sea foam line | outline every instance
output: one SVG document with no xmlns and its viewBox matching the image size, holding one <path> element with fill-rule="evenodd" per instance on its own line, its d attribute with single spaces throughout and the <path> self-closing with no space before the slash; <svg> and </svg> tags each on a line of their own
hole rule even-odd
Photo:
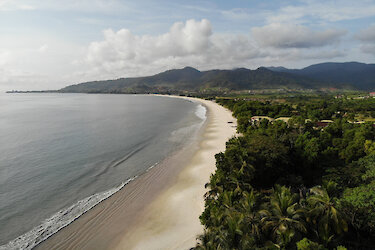
<svg viewBox="0 0 375 250">
<path fill-rule="evenodd" d="M 130 182 L 137 178 L 139 176 L 134 176 L 121 184 L 119 186 L 103 192 L 92 195 L 86 198 L 79 201 L 67 208 L 61 210 L 49 218 L 43 221 L 41 225 L 34 227 L 33 229 L 4 245 L 0 246 L 0 250 L 31 249 L 39 244 L 63 228 L 67 226 L 82 215 L 98 204 L 104 200 L 108 198 L 120 190 L 126 185 Z M 157 163 L 149 168 L 150 169 L 157 165 Z"/>
<path fill-rule="evenodd" d="M 206 111 L 207 113 L 206 107 L 201 104 L 199 104 L 196 109 L 195 114 L 197 117 L 203 120 L 207 119 L 206 118 Z"/>
</svg>

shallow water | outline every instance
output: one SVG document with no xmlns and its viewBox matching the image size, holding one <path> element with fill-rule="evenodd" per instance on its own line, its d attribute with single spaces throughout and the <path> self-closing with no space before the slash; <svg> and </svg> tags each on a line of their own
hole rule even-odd
<svg viewBox="0 0 375 250">
<path fill-rule="evenodd" d="M 30 248 L 59 229 L 67 224 L 102 200 L 116 192 L 130 180 L 154 166 L 168 155 L 182 147 L 205 118 L 205 110 L 201 105 L 184 100 L 153 96 L 118 95 L 59 94 L 0 94 L 0 245 L 4 248 Z"/>
</svg>

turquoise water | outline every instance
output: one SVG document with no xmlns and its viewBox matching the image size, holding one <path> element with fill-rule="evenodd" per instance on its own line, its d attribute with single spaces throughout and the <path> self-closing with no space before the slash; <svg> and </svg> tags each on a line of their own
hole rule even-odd
<svg viewBox="0 0 375 250">
<path fill-rule="evenodd" d="M 69 223 L 102 200 L 116 192 L 130 181 L 158 163 L 170 154 L 182 147 L 200 126 L 205 118 L 205 110 L 199 104 L 179 99 L 154 96 L 67 94 L 0 94 L 0 101 L 0 248 L 8 249 L 31 248 Z"/>
</svg>

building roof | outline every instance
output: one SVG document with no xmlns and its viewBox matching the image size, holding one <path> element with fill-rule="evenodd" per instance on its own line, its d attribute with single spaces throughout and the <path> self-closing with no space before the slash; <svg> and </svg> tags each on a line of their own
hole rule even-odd
<svg viewBox="0 0 375 250">
<path fill-rule="evenodd" d="M 267 116 L 254 116 L 250 118 L 253 120 L 257 120 L 266 119 L 270 121 L 272 121 L 276 120 Z"/>
<path fill-rule="evenodd" d="M 322 122 L 320 121 L 316 123 L 316 126 L 319 127 L 326 127 L 330 124 L 326 122 Z"/>
<path fill-rule="evenodd" d="M 291 118 L 292 117 L 280 117 L 275 120 L 278 121 L 279 120 L 287 123 Z"/>
</svg>

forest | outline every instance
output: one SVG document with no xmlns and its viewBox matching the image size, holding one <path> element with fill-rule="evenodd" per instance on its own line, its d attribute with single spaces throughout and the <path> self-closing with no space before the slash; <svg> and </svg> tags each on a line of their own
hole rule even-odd
<svg viewBox="0 0 375 250">
<path fill-rule="evenodd" d="M 301 250 L 318 249 L 375 249 L 375 126 L 371 120 L 375 115 L 375 98 L 361 100 L 337 99 L 331 96 L 318 98 L 295 97 L 278 102 L 271 100 L 253 100 L 229 98 L 217 98 L 217 102 L 231 110 L 237 119 L 239 136 L 234 137 L 227 142 L 225 151 L 216 155 L 216 170 L 207 184 L 208 191 L 205 196 L 205 209 L 200 218 L 205 229 L 203 234 L 198 237 L 195 249 L 297 249 Z M 251 120 L 252 116 L 289 117 L 288 121 Z M 330 119 L 330 123 L 323 126 L 318 126 L 318 120 Z M 359 116 L 370 118 L 360 122 L 355 118 Z"/>
</svg>

